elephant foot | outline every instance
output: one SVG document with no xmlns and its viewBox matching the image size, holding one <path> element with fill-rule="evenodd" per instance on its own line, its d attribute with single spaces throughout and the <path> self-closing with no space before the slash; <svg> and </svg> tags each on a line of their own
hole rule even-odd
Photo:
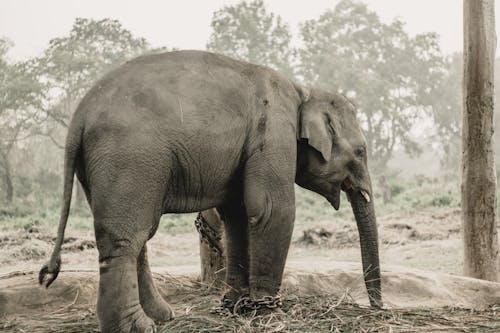
<svg viewBox="0 0 500 333">
<path fill-rule="evenodd" d="M 153 320 L 144 314 L 144 315 L 134 321 L 130 331 L 125 330 L 125 332 L 144 333 L 155 333 L 157 332 L 155 324 Z"/>
<path fill-rule="evenodd" d="M 371 298 L 370 296 L 370 303 L 371 307 L 378 309 L 382 309 L 383 307 L 383 303 L 381 299 Z"/>
<path fill-rule="evenodd" d="M 248 294 L 243 295 L 243 294 L 235 289 L 231 289 L 225 293 L 221 299 L 220 304 L 216 307 L 211 310 L 211 313 L 226 316 L 230 316 L 238 314 L 235 310 L 235 306 L 239 299 L 243 297 L 247 297 Z"/>
<path fill-rule="evenodd" d="M 141 304 L 143 309 L 147 316 L 154 320 L 156 322 L 166 322 L 174 318 L 174 313 L 171 307 L 164 299 L 159 296 L 146 300 Z"/>
<path fill-rule="evenodd" d="M 100 327 L 102 332 L 119 333 L 153 333 L 157 332 L 155 324 L 153 320 L 146 315 L 140 306 L 132 308 L 131 310 L 132 313 L 123 313 L 124 317 L 119 320 L 114 320 L 106 318 L 106 316 L 100 316 Z"/>
</svg>

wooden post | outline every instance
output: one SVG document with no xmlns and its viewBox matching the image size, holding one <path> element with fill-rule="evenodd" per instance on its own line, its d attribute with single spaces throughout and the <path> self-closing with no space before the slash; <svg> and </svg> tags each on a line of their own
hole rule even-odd
<svg viewBox="0 0 500 333">
<path fill-rule="evenodd" d="M 224 281 L 225 271 L 225 263 L 224 230 L 223 222 L 215 208 L 201 212 L 197 222 L 201 227 L 197 224 L 197 228 L 200 234 L 200 247 L 201 269 L 201 281 L 205 284 L 217 287 L 222 286 L 222 281 Z"/>
<path fill-rule="evenodd" d="M 494 85 L 494 67 L 496 43 L 494 8 L 494 0 L 464 0 L 464 69 L 463 92 L 463 113 L 462 206 L 462 219 L 464 243 L 464 274 L 471 277 L 493 281 L 497 281 L 499 264 L 498 239 L 495 218 L 496 192 L 496 177 L 493 145 Z"/>
</svg>

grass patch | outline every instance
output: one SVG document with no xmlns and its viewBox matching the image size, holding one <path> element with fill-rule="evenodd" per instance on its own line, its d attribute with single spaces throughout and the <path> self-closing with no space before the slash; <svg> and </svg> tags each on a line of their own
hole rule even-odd
<svg viewBox="0 0 500 333">
<path fill-rule="evenodd" d="M 188 214 L 167 214 L 162 216 L 160 222 L 159 227 L 159 231 L 172 234 L 181 233 L 191 232 L 195 230 L 194 227 L 194 223 L 197 213 L 190 213 Z"/>
</svg>

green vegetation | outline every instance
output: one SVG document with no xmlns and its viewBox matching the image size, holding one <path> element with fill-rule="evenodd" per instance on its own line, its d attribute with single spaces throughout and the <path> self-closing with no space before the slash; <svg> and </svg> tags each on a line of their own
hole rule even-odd
<svg viewBox="0 0 500 333">
<path fill-rule="evenodd" d="M 460 194 L 458 185 L 420 176 L 410 179 L 392 179 L 389 186 L 392 197 L 390 202 L 384 204 L 380 187 L 374 186 L 374 192 L 377 212 L 379 216 L 391 214 L 406 215 L 412 215 L 420 211 L 436 211 L 454 209 L 460 209 Z M 39 228 L 56 228 L 59 220 L 59 195 L 44 196 L 42 192 L 34 192 L 26 199 L 3 205 L 0 209 L 0 230 Z M 343 193 L 339 211 L 335 211 L 327 201 L 319 195 L 296 186 L 296 224 L 305 224 L 310 222 L 346 219 L 354 221 L 349 202 Z M 159 227 L 160 232 L 174 233 L 193 232 L 196 213 L 191 214 L 169 214 L 162 217 Z M 85 230 L 92 230 L 93 226 L 92 217 L 86 202 L 73 203 L 69 223 L 70 228 Z"/>
<path fill-rule="evenodd" d="M 390 186 L 390 190 L 392 197 L 390 202 L 384 203 L 379 186 L 374 185 L 374 190 L 377 214 L 380 216 L 391 214 L 410 215 L 420 211 L 437 211 L 445 209 L 460 209 L 460 194 L 458 185 L 448 182 L 439 181 L 436 179 L 427 179 L 423 182 L 419 176 L 412 179 L 404 179 L 400 178 L 392 180 Z M 297 209 L 296 220 L 298 224 L 310 221 L 315 221 L 330 220 L 340 218 L 344 218 L 353 219 L 350 206 L 345 195 L 342 195 L 341 206 L 338 212 L 335 212 L 328 202 L 320 196 L 312 192 L 301 189 L 297 189 L 296 194 Z"/>
</svg>

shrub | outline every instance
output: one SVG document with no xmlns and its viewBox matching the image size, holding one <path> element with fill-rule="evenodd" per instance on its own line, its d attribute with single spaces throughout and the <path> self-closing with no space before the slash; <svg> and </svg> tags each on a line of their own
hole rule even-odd
<svg viewBox="0 0 500 333">
<path fill-rule="evenodd" d="M 405 188 L 399 183 L 395 183 L 390 185 L 390 192 L 392 197 L 394 197 L 400 194 L 404 191 Z"/>
<path fill-rule="evenodd" d="M 430 205 L 434 207 L 448 207 L 452 205 L 453 200 L 450 196 L 446 195 L 442 195 L 434 198 L 430 201 Z"/>
</svg>

